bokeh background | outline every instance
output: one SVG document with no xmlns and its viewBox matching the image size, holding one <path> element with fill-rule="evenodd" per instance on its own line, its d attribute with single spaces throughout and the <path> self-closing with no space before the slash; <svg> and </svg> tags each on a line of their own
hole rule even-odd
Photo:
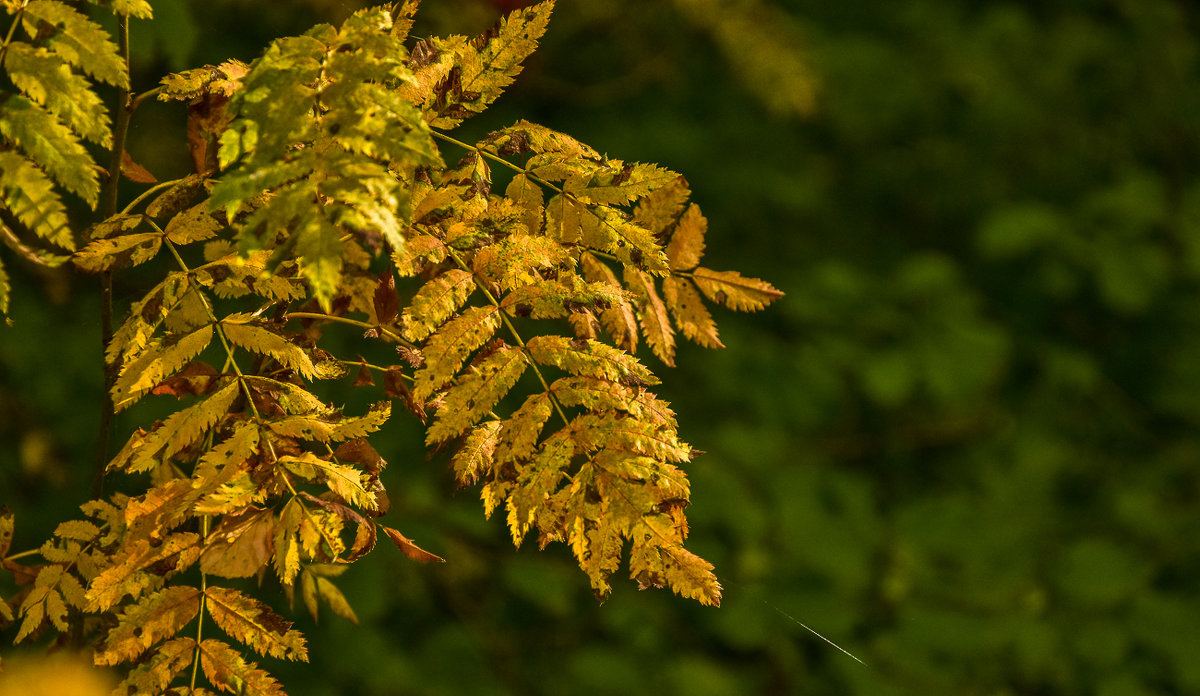
<svg viewBox="0 0 1200 696">
<path fill-rule="evenodd" d="M 507 96 L 461 129 L 465 140 L 524 117 L 567 132 L 618 158 L 661 163 L 686 175 L 709 220 L 710 264 L 769 279 L 788 295 L 765 313 L 717 316 L 727 350 L 684 349 L 675 370 L 659 369 L 687 440 L 708 453 L 693 463 L 692 549 L 716 564 L 727 594 L 716 610 L 624 582 L 599 606 L 564 547 L 512 549 L 500 519 L 484 520 L 475 490 L 455 490 L 444 459 L 425 455 L 415 426 L 399 421 L 383 442 L 394 524 L 449 563 L 422 567 L 383 547 L 339 578 L 361 622 L 294 614 L 311 641 L 313 665 L 268 665 L 294 694 L 536 694 L 1159 695 L 1200 693 L 1200 17 L 1185 0 L 948 1 L 682 0 L 561 1 L 542 47 Z M 91 280 L 15 269 L 14 326 L 0 333 L 0 499 L 18 511 L 18 546 L 33 546 L 87 496 L 98 408 L 97 304 Z M 360 4 L 348 0 L 153 0 L 158 22 L 133 26 L 137 84 L 147 89 L 166 71 L 257 55 L 271 38 L 342 18 Z M 138 113 L 129 150 L 162 179 L 186 169 L 181 108 L 157 105 Z M 488 27 L 512 1 L 425 0 L 416 35 L 473 33 Z M 801 621 L 864 660 L 865 667 L 809 633 Z"/>
</svg>

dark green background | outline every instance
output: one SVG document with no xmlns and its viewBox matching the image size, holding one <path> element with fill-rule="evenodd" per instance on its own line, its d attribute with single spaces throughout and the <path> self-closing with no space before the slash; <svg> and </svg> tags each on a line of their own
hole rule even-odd
<svg viewBox="0 0 1200 696">
<path fill-rule="evenodd" d="M 770 279 L 788 296 L 760 315 L 717 314 L 726 351 L 684 347 L 676 371 L 658 366 L 687 440 L 708 453 L 692 464 L 691 548 L 714 563 L 727 588 L 724 605 L 713 610 L 621 580 L 608 602 L 597 606 L 566 548 L 512 550 L 500 519 L 484 522 L 475 490 L 455 491 L 443 458 L 426 458 L 417 429 L 400 421 L 384 444 L 393 523 L 449 563 L 422 567 L 383 547 L 342 577 L 362 624 L 295 614 L 311 641 L 313 664 L 294 668 L 270 664 L 293 694 L 981 694 L 1190 694 L 1200 692 L 1200 274 L 1200 23 L 1191 4 L 1166 0 L 753 2 L 562 2 L 541 49 L 508 95 L 463 128 L 465 140 L 524 117 L 572 134 L 614 157 L 660 163 L 685 174 L 710 221 L 708 264 Z M 39 278 L 15 269 L 14 325 L 0 339 L 0 497 L 19 511 L 18 543 L 34 544 L 85 495 L 98 408 L 94 282 Z M 133 28 L 143 90 L 165 71 L 258 53 L 269 38 L 344 17 L 352 2 L 154 1 L 161 22 Z M 157 107 L 137 115 L 131 154 L 162 178 L 184 171 L 181 108 Z M 417 35 L 475 32 L 498 16 L 488 2 L 427 0 Z M 800 627 L 800 620 L 869 663 L 857 663 Z M 814 110 L 785 98 L 819 83 Z M 791 61 L 807 71 L 780 84 L 774 67 Z"/>
</svg>

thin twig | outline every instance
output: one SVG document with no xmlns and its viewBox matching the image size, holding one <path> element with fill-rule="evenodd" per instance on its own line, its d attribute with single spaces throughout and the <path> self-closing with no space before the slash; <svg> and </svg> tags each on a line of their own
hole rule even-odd
<svg viewBox="0 0 1200 696">
<path fill-rule="evenodd" d="M 109 366 L 104 357 L 113 335 L 113 275 L 110 269 L 103 271 L 101 279 L 101 356 L 104 378 L 100 423 L 91 495 L 94 500 L 103 496 L 104 477 L 107 466 L 112 425 L 115 411 L 110 391 L 115 381 L 115 366 Z M 104 193 L 102 215 L 106 219 L 116 214 L 119 193 L 120 171 L 131 114 L 130 103 L 130 91 L 127 86 L 118 90 L 116 114 L 108 179 Z M 118 14 L 118 33 L 119 49 L 128 77 L 130 49 L 128 16 Z"/>
</svg>

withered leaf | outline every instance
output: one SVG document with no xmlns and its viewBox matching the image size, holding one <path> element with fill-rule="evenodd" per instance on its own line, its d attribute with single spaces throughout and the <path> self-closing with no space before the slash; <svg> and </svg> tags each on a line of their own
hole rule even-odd
<svg viewBox="0 0 1200 696">
<path fill-rule="evenodd" d="M 444 559 L 421 548 L 408 538 L 396 529 L 381 525 L 381 527 L 390 540 L 408 557 L 413 560 L 424 563 L 435 562 L 446 562 Z"/>
<path fill-rule="evenodd" d="M 203 572 L 227 578 L 249 577 L 254 575 L 271 559 L 273 547 L 274 518 L 270 511 L 251 508 L 244 512 L 225 516 L 217 527 L 210 533 L 200 558 L 200 567 Z"/>
</svg>

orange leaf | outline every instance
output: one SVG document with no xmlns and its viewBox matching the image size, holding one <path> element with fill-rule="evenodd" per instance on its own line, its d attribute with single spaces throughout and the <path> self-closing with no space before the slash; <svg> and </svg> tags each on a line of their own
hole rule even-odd
<svg viewBox="0 0 1200 696">
<path fill-rule="evenodd" d="M 424 563 L 435 562 L 445 562 L 445 559 L 422 549 L 396 529 L 381 525 L 382 529 L 392 542 L 408 557 L 413 560 Z"/>
<path fill-rule="evenodd" d="M 123 151 L 120 169 L 122 174 L 132 182 L 144 184 L 153 184 L 159 181 L 147 170 L 139 164 L 134 161 L 127 151 Z"/>
</svg>

